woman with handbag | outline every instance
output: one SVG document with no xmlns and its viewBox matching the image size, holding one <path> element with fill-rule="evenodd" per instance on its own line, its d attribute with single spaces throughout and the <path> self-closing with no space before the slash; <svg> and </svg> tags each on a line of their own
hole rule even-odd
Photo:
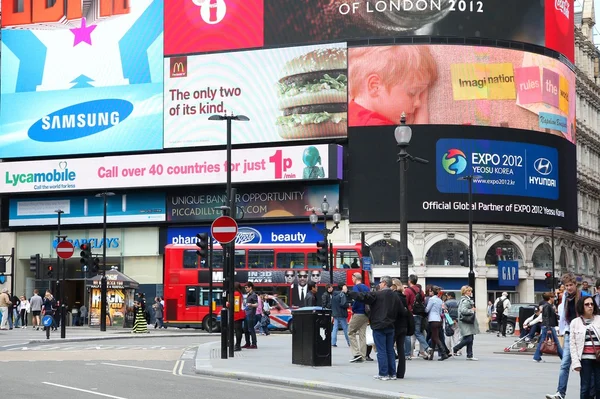
<svg viewBox="0 0 600 399">
<path fill-rule="evenodd" d="M 551 354 L 558 354 L 561 360 L 563 355 L 562 349 L 555 327 L 558 326 L 558 320 L 556 312 L 554 309 L 554 296 L 552 292 L 543 293 L 543 299 L 547 302 L 540 305 L 542 314 L 542 324 L 539 343 L 534 354 L 533 359 L 536 362 L 542 362 L 541 353 Z"/>
<path fill-rule="evenodd" d="M 577 304 L 577 314 L 582 316 L 574 318 L 570 324 L 570 342 L 571 366 L 574 371 L 580 372 L 580 398 L 584 399 L 598 398 L 600 397 L 600 317 L 598 314 L 598 307 L 593 298 L 588 296 L 580 298 Z M 595 391 L 591 392 L 593 386 Z"/>
<path fill-rule="evenodd" d="M 471 299 L 473 288 L 467 285 L 461 288 L 461 297 L 458 308 L 458 322 L 460 331 L 462 338 L 458 345 L 453 348 L 453 353 L 457 353 L 461 349 L 466 346 L 467 348 L 467 360 L 474 361 L 479 360 L 473 356 L 473 345 L 474 335 L 479 334 L 479 327 L 476 318 L 476 309 L 473 300 Z"/>
</svg>

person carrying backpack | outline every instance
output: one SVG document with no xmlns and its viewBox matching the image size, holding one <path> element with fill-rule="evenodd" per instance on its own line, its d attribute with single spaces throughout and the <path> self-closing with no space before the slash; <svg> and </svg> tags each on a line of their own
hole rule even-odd
<svg viewBox="0 0 600 399">
<path fill-rule="evenodd" d="M 501 296 L 496 300 L 495 305 L 497 317 L 498 326 L 499 330 L 498 329 L 497 338 L 501 333 L 502 337 L 506 337 L 506 329 L 507 321 L 509 310 L 511 306 L 510 300 L 508 298 L 508 292 L 503 292 Z"/>
<path fill-rule="evenodd" d="M 432 348 L 430 348 L 423 333 L 425 311 L 424 296 L 420 285 L 417 285 L 418 277 L 412 273 L 409 277 L 408 288 L 404 292 L 407 300 L 408 310 L 412 313 L 414 321 L 414 334 L 416 339 L 419 343 L 421 356 L 425 359 L 428 359 L 433 352 Z M 410 346 L 410 338 L 407 336 L 405 345 Z"/>
</svg>

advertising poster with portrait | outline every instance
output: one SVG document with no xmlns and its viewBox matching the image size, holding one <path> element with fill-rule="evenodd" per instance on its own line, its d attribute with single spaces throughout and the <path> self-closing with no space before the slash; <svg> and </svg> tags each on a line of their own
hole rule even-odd
<svg viewBox="0 0 600 399">
<path fill-rule="evenodd" d="M 65 1 L 45 2 L 27 0 L 20 2 L 2 0 L 2 35 L 0 141 L 0 158 L 6 158 L 60 155 L 162 149 L 162 116 L 163 0 L 97 1 Z"/>
<path fill-rule="evenodd" d="M 347 51 L 345 43 L 240 52 L 165 58 L 164 148 L 222 145 L 226 143 L 226 123 L 207 119 L 214 114 L 241 114 L 250 118 L 249 122 L 233 121 L 232 144 L 247 144 L 321 138 L 345 137 L 347 132 Z"/>
<path fill-rule="evenodd" d="M 350 127 L 388 125 L 397 125 L 402 113 L 406 114 L 406 124 L 465 125 L 494 126 L 538 131 L 562 137 L 575 143 L 575 74 L 558 60 L 540 55 L 521 51 L 487 47 L 468 46 L 418 45 L 397 45 L 349 49 L 349 94 L 348 121 Z"/>
<path fill-rule="evenodd" d="M 106 272 L 107 288 L 106 326 L 132 327 L 134 316 L 133 311 L 135 290 L 139 285 L 138 283 L 122 273 L 116 270 L 111 270 Z M 89 322 L 90 326 L 100 326 L 101 302 L 101 276 L 99 275 L 93 278 L 90 286 L 91 290 L 89 307 L 90 317 Z"/>
</svg>

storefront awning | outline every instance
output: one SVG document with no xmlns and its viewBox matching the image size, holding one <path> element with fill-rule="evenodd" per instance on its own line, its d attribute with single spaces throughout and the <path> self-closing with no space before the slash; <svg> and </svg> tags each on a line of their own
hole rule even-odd
<svg viewBox="0 0 600 399">
<path fill-rule="evenodd" d="M 116 270 L 110 270 L 106 272 L 107 285 L 108 289 L 113 289 L 126 288 L 137 289 L 139 285 L 137 281 L 136 281 L 124 274 Z M 102 275 L 100 274 L 92 278 L 90 286 L 94 288 L 98 288 L 100 287 Z"/>
</svg>

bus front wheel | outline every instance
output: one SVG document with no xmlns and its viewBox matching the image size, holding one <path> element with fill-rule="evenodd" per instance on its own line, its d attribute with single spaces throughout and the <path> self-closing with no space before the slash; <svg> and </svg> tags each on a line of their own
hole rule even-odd
<svg viewBox="0 0 600 399">
<path fill-rule="evenodd" d="M 217 320 L 215 316 L 209 317 L 211 316 L 206 316 L 203 321 L 202 323 L 202 327 L 204 331 L 209 332 L 210 330 L 209 326 L 212 326 L 212 332 L 219 332 L 220 330 L 220 324 Z"/>
</svg>

